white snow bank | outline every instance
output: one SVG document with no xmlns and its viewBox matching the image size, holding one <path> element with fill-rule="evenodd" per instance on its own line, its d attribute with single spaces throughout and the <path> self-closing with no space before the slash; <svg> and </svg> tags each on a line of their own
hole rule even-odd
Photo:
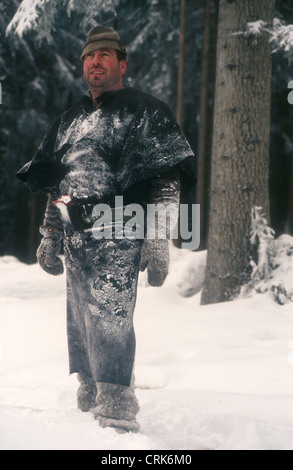
<svg viewBox="0 0 293 470">
<path fill-rule="evenodd" d="M 65 276 L 55 277 L 44 274 L 37 265 L 27 266 L 11 257 L 0 258 L 0 341 L 1 351 L 0 374 L 0 449 L 91 449 L 124 450 L 259 449 L 293 450 L 293 367 L 292 363 L 293 321 L 292 303 L 281 306 L 272 301 L 269 294 L 254 294 L 249 298 L 221 304 L 200 307 L 200 294 L 186 298 L 178 293 L 188 279 L 187 272 L 196 264 L 200 267 L 205 254 L 175 251 L 172 255 L 172 268 L 166 284 L 158 289 L 147 286 L 142 274 L 140 282 L 135 319 L 137 342 L 136 375 L 137 393 L 141 407 L 138 417 L 142 430 L 139 434 L 119 435 L 113 429 L 101 429 L 90 413 L 83 413 L 76 408 L 76 392 L 78 383 L 75 375 L 68 376 L 65 309 Z"/>
</svg>

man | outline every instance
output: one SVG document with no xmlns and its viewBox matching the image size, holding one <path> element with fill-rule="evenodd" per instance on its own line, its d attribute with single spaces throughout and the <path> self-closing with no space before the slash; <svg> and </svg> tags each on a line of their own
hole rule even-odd
<svg viewBox="0 0 293 470">
<path fill-rule="evenodd" d="M 82 54 L 84 79 L 89 88 L 89 94 L 58 118 L 41 144 L 33 159 L 18 172 L 18 177 L 35 193 L 48 193 L 48 200 L 44 221 L 40 229 L 43 238 L 37 253 L 39 263 L 46 272 L 56 275 L 63 272 L 63 264 L 58 255 L 63 239 L 67 277 L 67 326 L 70 373 L 77 373 L 80 384 L 78 392 L 78 406 L 83 411 L 92 410 L 100 425 L 113 427 L 119 432 L 137 432 L 139 428 L 136 418 L 139 408 L 135 394 L 133 370 L 135 354 L 135 339 L 133 320 L 139 271 L 147 268 L 149 283 L 154 286 L 162 285 L 168 273 L 168 239 L 142 239 L 138 237 L 95 237 L 91 228 L 94 222 L 93 209 L 97 204 L 106 203 L 115 213 L 114 202 L 116 196 L 123 196 L 123 205 L 134 203 L 142 205 L 179 203 L 179 179 L 190 172 L 189 161 L 194 155 L 168 107 L 158 99 L 134 89 L 125 87 L 122 80 L 127 66 L 125 49 L 117 32 L 111 28 L 97 25 L 90 31 Z"/>
</svg>

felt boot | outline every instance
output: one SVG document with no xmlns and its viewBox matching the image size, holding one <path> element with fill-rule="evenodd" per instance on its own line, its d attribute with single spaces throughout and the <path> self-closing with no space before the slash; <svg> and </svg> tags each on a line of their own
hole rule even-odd
<svg viewBox="0 0 293 470">
<path fill-rule="evenodd" d="M 139 410 L 139 406 L 137 398 L 136 398 L 133 386 L 129 387 L 113 384 L 101 383 L 97 383 L 98 394 L 96 400 L 96 407 L 94 411 L 95 419 L 97 419 L 99 423 L 102 427 L 114 427 L 118 433 L 135 432 L 139 432 L 139 426 L 136 420 L 136 416 Z"/>
<path fill-rule="evenodd" d="M 82 374 L 78 374 L 78 379 L 80 383 L 77 393 L 77 403 L 78 407 L 81 411 L 86 412 L 96 407 L 96 398 L 97 390 L 95 382 L 90 378 Z"/>
</svg>

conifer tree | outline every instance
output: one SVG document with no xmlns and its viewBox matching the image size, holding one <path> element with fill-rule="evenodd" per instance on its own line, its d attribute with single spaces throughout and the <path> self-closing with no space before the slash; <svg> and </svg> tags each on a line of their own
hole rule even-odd
<svg viewBox="0 0 293 470">
<path fill-rule="evenodd" d="M 257 2 L 249 0 L 220 0 L 219 9 L 217 57 L 216 87 L 212 159 L 207 269 L 202 297 L 202 304 L 225 301 L 233 298 L 239 291 L 241 286 L 250 279 L 250 223 L 251 211 L 254 206 L 262 206 L 265 217 L 269 221 L 269 156 L 271 77 L 271 50 L 268 33 L 244 35 L 248 23 L 254 23 L 261 20 L 268 25 L 272 24 L 274 12 L 274 0 L 261 0 Z"/>
</svg>

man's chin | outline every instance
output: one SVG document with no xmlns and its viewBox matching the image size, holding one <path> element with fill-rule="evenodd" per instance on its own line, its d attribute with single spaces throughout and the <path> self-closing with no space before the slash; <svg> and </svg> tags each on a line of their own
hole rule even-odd
<svg viewBox="0 0 293 470">
<path fill-rule="evenodd" d="M 103 77 L 98 76 L 92 77 L 92 76 L 86 79 L 85 80 L 85 81 L 89 87 L 90 88 L 97 88 L 97 89 L 104 86 L 105 84 L 105 78 Z"/>
<path fill-rule="evenodd" d="M 88 81 L 88 84 L 93 87 L 103 87 L 105 84 L 104 80 L 99 77 L 95 78 L 94 78 Z"/>
<path fill-rule="evenodd" d="M 105 87 L 102 83 L 98 82 L 87 82 L 88 87 L 92 93 L 97 94 L 97 93 L 100 94 L 104 91 Z"/>
</svg>

